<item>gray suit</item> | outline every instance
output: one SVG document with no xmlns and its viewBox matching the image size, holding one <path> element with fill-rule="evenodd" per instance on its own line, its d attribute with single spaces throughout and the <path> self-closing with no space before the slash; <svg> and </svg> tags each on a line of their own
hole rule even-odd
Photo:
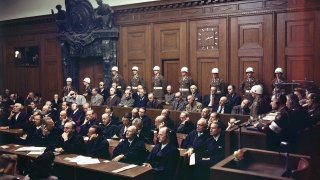
<svg viewBox="0 0 320 180">
<path fill-rule="evenodd" d="M 91 105 L 94 106 L 98 106 L 102 105 L 104 99 L 102 95 L 98 94 L 94 95 L 92 95 L 91 98 Z"/>
</svg>

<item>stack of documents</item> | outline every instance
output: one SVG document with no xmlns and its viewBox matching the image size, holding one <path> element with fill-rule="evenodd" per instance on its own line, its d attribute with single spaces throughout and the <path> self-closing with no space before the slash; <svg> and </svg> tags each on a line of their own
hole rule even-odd
<svg viewBox="0 0 320 180">
<path fill-rule="evenodd" d="M 46 148 L 47 147 L 38 147 L 32 146 L 28 146 L 26 147 L 22 147 L 15 150 L 17 152 L 23 152 L 28 151 L 30 152 L 26 155 L 39 155 L 43 154 Z"/>
<path fill-rule="evenodd" d="M 77 156 L 73 158 L 66 158 L 63 160 L 68 160 L 66 161 L 77 163 L 79 165 L 85 165 L 94 164 L 98 164 L 101 162 L 96 158 L 95 158 L 84 156 L 78 155 L 80 156 Z"/>
</svg>

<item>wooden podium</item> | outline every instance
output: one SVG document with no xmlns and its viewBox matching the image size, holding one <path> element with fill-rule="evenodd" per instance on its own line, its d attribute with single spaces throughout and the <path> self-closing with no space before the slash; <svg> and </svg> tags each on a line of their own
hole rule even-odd
<svg viewBox="0 0 320 180">
<path fill-rule="evenodd" d="M 235 180 L 233 179 L 241 180 L 281 180 L 304 179 L 308 179 L 309 171 L 309 167 L 310 157 L 308 156 L 296 155 L 290 154 L 288 159 L 288 170 L 289 168 L 291 173 L 290 177 L 285 177 L 286 168 L 285 167 L 286 161 L 286 157 L 284 153 L 273 152 L 269 151 L 253 149 L 244 148 L 244 158 L 239 161 L 234 160 L 234 156 L 232 155 L 229 156 L 222 161 L 217 164 L 210 169 L 210 180 Z"/>
</svg>

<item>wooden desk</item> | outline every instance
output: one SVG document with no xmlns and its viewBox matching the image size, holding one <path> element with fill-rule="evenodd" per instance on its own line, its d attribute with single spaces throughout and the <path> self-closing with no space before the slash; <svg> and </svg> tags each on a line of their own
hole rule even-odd
<svg viewBox="0 0 320 180">
<path fill-rule="evenodd" d="M 281 176 L 285 171 L 285 155 L 275 152 L 254 149 L 244 148 L 244 156 L 243 160 L 235 161 L 233 155 L 229 156 L 211 168 L 210 173 L 210 180 L 219 180 L 221 179 L 226 180 L 235 180 L 233 179 L 242 180 L 290 180 L 293 178 L 283 177 Z M 290 155 L 289 160 L 289 169 L 296 169 L 298 165 L 300 158 L 304 158 L 310 162 L 310 156 L 294 155 Z"/>
<path fill-rule="evenodd" d="M 126 179 L 139 180 L 152 179 L 152 169 L 147 167 L 139 166 L 123 171 L 119 173 L 113 173 L 112 171 L 129 165 L 124 163 L 118 162 L 112 162 L 105 163 L 103 159 L 99 159 L 100 163 L 99 164 L 85 165 L 78 165 L 72 162 L 67 161 L 64 159 L 68 157 L 71 158 L 79 155 L 73 154 L 63 154 L 61 155 L 57 155 L 55 159 L 54 172 L 53 174 L 58 176 L 59 179 L 64 179 L 68 180 L 73 179 L 77 180 L 80 179 L 88 179 L 88 177 L 100 177 L 104 179 L 110 178 L 113 179 Z M 17 147 L 13 144 L 8 144 L 9 148 L 4 149 L 0 147 L 0 151 L 6 153 L 14 154 L 25 157 L 33 159 L 37 157 L 37 155 L 28 155 L 27 156 L 28 152 L 16 152 L 15 150 L 24 146 L 19 146 Z"/>
<path fill-rule="evenodd" d="M 266 142 L 267 140 L 266 134 L 262 132 L 257 131 L 249 130 L 245 127 L 241 127 L 241 143 L 243 148 L 252 148 L 266 150 L 267 148 Z M 226 156 L 227 156 L 231 154 L 236 150 L 240 148 L 238 148 L 239 129 L 235 128 L 225 132 L 225 152 Z"/>
<path fill-rule="evenodd" d="M 8 129 L 4 130 L 0 130 L 0 145 L 11 143 L 12 143 L 16 140 L 14 139 L 21 137 L 24 133 L 22 129 Z"/>
</svg>

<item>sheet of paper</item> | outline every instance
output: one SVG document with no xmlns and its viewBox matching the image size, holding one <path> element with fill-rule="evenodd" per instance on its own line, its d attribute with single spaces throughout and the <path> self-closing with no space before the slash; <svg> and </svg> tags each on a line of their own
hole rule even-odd
<svg viewBox="0 0 320 180">
<path fill-rule="evenodd" d="M 108 160 L 106 160 L 102 162 L 108 163 L 111 161 Z"/>
<path fill-rule="evenodd" d="M 79 165 L 97 164 L 98 164 L 101 162 L 96 158 L 89 157 L 85 156 L 81 156 L 81 155 L 73 158 L 70 158 L 68 157 L 63 160 L 68 160 L 66 161 L 77 163 Z"/>
<path fill-rule="evenodd" d="M 195 153 L 192 153 L 190 157 L 189 164 L 190 165 L 195 165 Z"/>
<path fill-rule="evenodd" d="M 118 173 L 126 170 L 131 169 L 137 166 L 137 165 L 132 164 L 127 166 L 111 171 L 114 173 Z"/>
<path fill-rule="evenodd" d="M 85 140 L 83 141 L 88 141 L 89 139 L 90 138 L 86 136 L 82 138 Z"/>
<path fill-rule="evenodd" d="M 10 147 L 6 145 L 5 145 L 1 146 L 0 147 L 4 149 L 6 149 Z"/>
<path fill-rule="evenodd" d="M 27 154 L 28 155 L 40 155 L 44 153 L 43 151 L 32 151 Z"/>
<path fill-rule="evenodd" d="M 42 151 L 42 152 L 47 148 L 45 147 L 39 147 L 32 146 L 28 147 L 22 147 L 14 151 L 18 151 L 16 152 L 21 151 Z"/>
</svg>

